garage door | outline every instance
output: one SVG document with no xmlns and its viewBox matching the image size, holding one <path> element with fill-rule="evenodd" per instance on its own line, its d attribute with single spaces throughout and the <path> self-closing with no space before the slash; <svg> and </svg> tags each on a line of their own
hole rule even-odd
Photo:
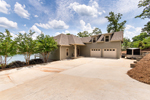
<svg viewBox="0 0 150 100">
<path fill-rule="evenodd" d="M 107 49 L 103 49 L 103 57 L 108 58 L 116 58 L 116 49 L 112 49 L 108 48 Z"/>
<path fill-rule="evenodd" d="M 101 49 L 91 49 L 91 57 L 101 57 Z"/>
</svg>

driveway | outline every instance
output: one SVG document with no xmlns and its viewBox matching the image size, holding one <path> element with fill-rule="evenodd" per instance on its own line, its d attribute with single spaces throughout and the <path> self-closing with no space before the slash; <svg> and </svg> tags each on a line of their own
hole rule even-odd
<svg viewBox="0 0 150 100">
<path fill-rule="evenodd" d="M 137 81 L 131 78 L 126 74 L 129 69 L 130 71 L 130 65 L 133 61 L 134 60 L 120 59 L 110 59 L 88 58 L 78 58 L 80 59 L 68 60 L 58 61 L 46 64 L 47 65 L 38 65 L 31 68 L 24 68 L 17 70 L 17 69 L 6 71 L 0 72 L 0 100 L 150 100 L 150 85 L 145 84 Z"/>
</svg>

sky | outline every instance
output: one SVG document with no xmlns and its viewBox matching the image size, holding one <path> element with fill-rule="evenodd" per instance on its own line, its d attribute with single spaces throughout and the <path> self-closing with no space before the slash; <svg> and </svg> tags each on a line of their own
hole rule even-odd
<svg viewBox="0 0 150 100">
<path fill-rule="evenodd" d="M 138 8 L 138 4 L 139 0 L 0 0 L 0 32 L 5 32 L 5 29 L 8 29 L 13 37 L 16 37 L 19 32 L 22 33 L 29 32 L 30 29 L 36 32 L 33 37 L 35 38 L 42 32 L 47 35 L 54 36 L 55 36 L 62 33 L 70 33 L 75 35 L 79 32 L 85 31 L 92 32 L 92 30 L 96 27 L 102 30 L 102 33 L 107 33 L 107 26 L 109 23 L 107 19 L 104 17 L 109 15 L 109 12 L 113 11 L 115 14 L 119 13 L 123 14 L 122 19 L 119 21 L 121 22 L 125 20 L 128 22 L 125 25 L 124 37 L 131 38 L 141 33 L 141 30 L 148 21 L 148 19 L 144 19 L 136 18 L 134 17 L 142 13 L 143 8 Z"/>
</svg>

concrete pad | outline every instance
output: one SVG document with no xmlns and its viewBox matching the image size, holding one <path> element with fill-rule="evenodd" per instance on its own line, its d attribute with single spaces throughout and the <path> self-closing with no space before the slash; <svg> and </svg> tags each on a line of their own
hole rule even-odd
<svg viewBox="0 0 150 100">
<path fill-rule="evenodd" d="M 9 74 L 14 83 L 10 84 L 10 80 L 7 75 L 3 76 L 4 73 L 0 72 L 0 77 L 4 76 L 3 77 L 3 80 L 0 80 L 0 85 L 2 88 L 2 83 L 9 83 L 10 87 L 12 84 L 12 87 L 10 88 L 5 89 L 1 90 L 0 95 L 0 99 L 3 100 L 59 100 L 113 100 L 149 100 L 150 96 L 149 94 L 150 92 L 150 85 L 145 84 L 137 81 L 131 78 L 126 74 L 129 69 L 131 69 L 130 67 L 130 63 L 133 63 L 134 60 L 118 59 L 109 59 L 87 58 L 79 58 L 79 59 L 59 61 L 46 64 L 47 65 L 42 65 L 27 69 L 23 69 L 18 71 L 13 71 Z M 8 72 L 5 72 L 5 74 L 8 73 Z"/>
</svg>

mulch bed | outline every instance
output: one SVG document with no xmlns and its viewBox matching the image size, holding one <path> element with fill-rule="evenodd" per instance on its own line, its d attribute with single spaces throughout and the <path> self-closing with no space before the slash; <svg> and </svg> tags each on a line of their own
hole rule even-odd
<svg viewBox="0 0 150 100">
<path fill-rule="evenodd" d="M 7 65 L 5 69 L 1 69 L 0 67 L 1 70 L 5 70 L 9 69 L 22 67 L 32 65 L 44 63 L 42 59 L 33 59 L 28 62 L 31 64 L 27 65 L 25 62 L 17 61 L 13 62 L 8 65 Z"/>
<path fill-rule="evenodd" d="M 143 57 L 140 61 L 137 62 L 137 64 L 135 64 L 135 68 L 132 69 L 127 72 L 128 75 L 134 79 L 139 80 L 137 81 L 143 82 L 149 84 L 150 84 L 150 54 L 147 54 L 147 55 Z"/>
</svg>

